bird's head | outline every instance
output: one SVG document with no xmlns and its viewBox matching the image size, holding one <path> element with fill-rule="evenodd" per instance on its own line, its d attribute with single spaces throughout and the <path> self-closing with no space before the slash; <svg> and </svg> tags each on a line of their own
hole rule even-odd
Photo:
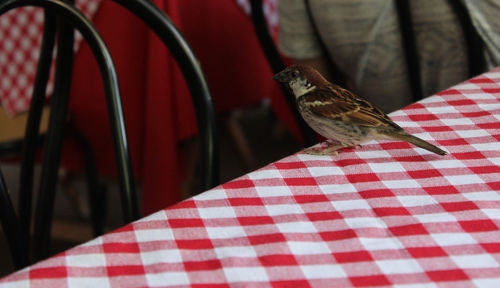
<svg viewBox="0 0 500 288">
<path fill-rule="evenodd" d="M 313 68 L 309 66 L 303 65 L 292 65 L 271 77 L 275 80 L 287 84 L 292 90 L 296 98 L 306 94 L 314 90 L 318 86 L 327 83 L 325 79 L 318 71 Z"/>
</svg>

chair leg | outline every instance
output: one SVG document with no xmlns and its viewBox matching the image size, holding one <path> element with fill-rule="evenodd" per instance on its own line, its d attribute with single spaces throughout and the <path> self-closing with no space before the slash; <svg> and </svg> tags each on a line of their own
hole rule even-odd
<svg viewBox="0 0 500 288">
<path fill-rule="evenodd" d="M 21 269 L 29 264 L 29 260 L 28 249 L 23 245 L 22 238 L 22 230 L 16 215 L 1 170 L 0 172 L 0 220 L 7 239 L 13 262 L 16 269 Z"/>
<path fill-rule="evenodd" d="M 36 260 L 42 260 L 50 255 L 50 241 L 51 225 L 57 179 L 57 174 L 59 166 L 63 141 L 64 126 L 68 109 L 73 56 L 74 30 L 71 25 L 63 25 L 61 21 L 58 26 L 59 27 L 58 40 L 58 53 L 56 61 L 56 70 L 54 88 L 54 94 L 52 98 L 50 119 L 44 149 L 44 159 L 42 165 L 42 170 L 40 186 L 40 190 L 37 201 L 37 206 L 35 212 L 34 241 L 34 256 Z M 59 21 L 63 19 L 58 17 Z"/>
<path fill-rule="evenodd" d="M 91 145 L 83 134 L 72 128 L 72 135 L 82 151 L 84 161 L 86 176 L 88 193 L 89 193 L 88 197 L 90 210 L 91 221 L 94 233 L 96 237 L 102 234 L 106 215 L 106 208 L 107 204 L 106 189 L 105 185 L 99 184 L 94 154 Z"/>
</svg>

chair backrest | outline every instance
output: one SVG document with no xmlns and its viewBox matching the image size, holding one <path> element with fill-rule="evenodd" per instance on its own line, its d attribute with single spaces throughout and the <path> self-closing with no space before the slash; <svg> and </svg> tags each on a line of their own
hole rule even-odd
<svg viewBox="0 0 500 288">
<path fill-rule="evenodd" d="M 20 202 L 25 203 L 19 208 L 20 220 L 16 220 L 19 233 L 14 236 L 19 236 L 18 242 L 24 251 L 16 251 L 17 247 L 11 245 L 11 251 L 17 268 L 27 265 L 23 259 L 29 258 L 18 255 L 23 253 L 29 255 L 29 233 L 30 227 L 34 156 L 38 135 L 38 129 L 54 44 L 55 43 L 56 15 L 61 22 L 59 26 L 58 49 L 54 93 L 51 103 L 51 112 L 44 150 L 44 156 L 40 188 L 35 214 L 34 237 L 35 258 L 39 260 L 48 256 L 55 188 L 62 144 L 62 131 L 67 112 L 73 53 L 73 26 L 77 29 L 87 41 L 98 63 L 102 76 L 105 90 L 112 136 L 117 164 L 120 188 L 122 195 L 122 207 L 125 223 L 132 221 L 139 217 L 138 203 L 131 166 L 119 89 L 115 68 L 109 52 L 104 42 L 96 30 L 84 16 L 70 4 L 53 0 L 10 0 L 0 3 L 0 15 L 14 8 L 25 6 L 37 6 L 45 9 L 46 23 L 33 95 L 28 118 L 22 162 Z M 9 197 L 5 187 L 1 187 L 3 191 L 1 201 Z M 5 214 L 11 224 L 13 211 Z M 12 205 L 6 202 L 5 207 L 11 210 Z"/>
<path fill-rule="evenodd" d="M 214 109 L 210 92 L 208 85 L 201 67 L 194 53 L 187 42 L 179 31 L 171 21 L 168 16 L 148 0 L 138 0 L 134 1 L 120 0 L 114 0 L 118 3 L 140 18 L 162 41 L 171 53 L 182 72 L 187 83 L 195 108 L 197 119 L 197 124 L 201 140 L 200 151 L 202 159 L 201 162 L 201 173 L 202 177 L 200 192 L 211 188 L 219 184 L 219 147 Z"/>
<path fill-rule="evenodd" d="M 8 245 L 11 253 L 12 259 L 16 268 L 21 268 L 25 266 L 29 263 L 29 259 L 28 254 L 21 240 L 23 231 L 18 220 L 5 182 L 2 171 L 0 169 L 0 220 L 4 233 L 6 236 Z"/>
<path fill-rule="evenodd" d="M 252 22 L 260 44 L 269 63 L 274 74 L 277 73 L 284 69 L 285 65 L 268 30 L 267 22 L 263 10 L 262 0 L 250 0 Z M 285 85 L 279 84 L 284 95 L 288 105 L 299 127 L 300 132 L 306 147 L 310 146 L 317 143 L 317 138 L 315 133 L 305 122 L 300 115 L 297 107 L 295 98 L 293 94 Z"/>
<path fill-rule="evenodd" d="M 420 66 L 415 36 L 412 21 L 411 8 L 408 0 L 395 0 L 401 34 L 409 77 L 408 81 L 410 86 L 413 100 L 417 101 L 423 98 Z M 469 14 L 464 4 L 460 1 L 448 0 L 449 4 L 457 16 L 465 37 L 468 52 L 469 76 L 472 77 L 485 71 L 485 63 L 482 40 L 477 32 L 474 28 Z M 252 19 L 258 37 L 267 59 L 275 73 L 280 71 L 285 67 L 267 28 L 266 21 L 263 13 L 262 0 L 250 0 L 252 12 Z M 335 79 L 343 79 L 342 74 L 337 68 L 333 60 L 325 46 L 318 32 L 314 19 L 311 14 L 310 4 L 310 0 L 304 0 L 306 9 L 312 25 L 313 30 L 332 70 Z M 296 117 L 300 118 L 294 106 L 289 92 L 283 89 L 289 104 Z M 301 132 L 305 138 L 308 131 L 301 127 Z M 302 119 L 297 119 L 298 123 Z"/>
</svg>

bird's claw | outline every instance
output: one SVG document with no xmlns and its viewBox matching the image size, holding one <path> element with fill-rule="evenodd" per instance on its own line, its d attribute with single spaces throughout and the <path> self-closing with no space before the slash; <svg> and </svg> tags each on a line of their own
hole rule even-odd
<svg viewBox="0 0 500 288">
<path fill-rule="evenodd" d="M 336 149 L 335 150 L 327 148 L 322 148 L 310 147 L 312 148 L 305 149 L 304 152 L 305 154 L 312 155 L 324 155 L 322 156 L 328 155 L 333 156 L 337 155 L 343 151 Z"/>
</svg>

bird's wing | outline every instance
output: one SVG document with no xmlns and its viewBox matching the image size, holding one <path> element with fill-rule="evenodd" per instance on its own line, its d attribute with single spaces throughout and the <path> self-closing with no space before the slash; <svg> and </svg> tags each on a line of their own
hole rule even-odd
<svg viewBox="0 0 500 288">
<path fill-rule="evenodd" d="M 397 129 L 401 129 L 398 125 L 393 122 L 383 111 L 366 100 L 359 97 L 351 92 L 336 85 L 330 84 L 315 88 L 312 92 L 305 95 L 307 102 L 306 102 L 311 111 L 316 115 L 334 120 L 338 120 L 356 123 L 356 124 L 371 127 L 390 126 Z"/>
</svg>

